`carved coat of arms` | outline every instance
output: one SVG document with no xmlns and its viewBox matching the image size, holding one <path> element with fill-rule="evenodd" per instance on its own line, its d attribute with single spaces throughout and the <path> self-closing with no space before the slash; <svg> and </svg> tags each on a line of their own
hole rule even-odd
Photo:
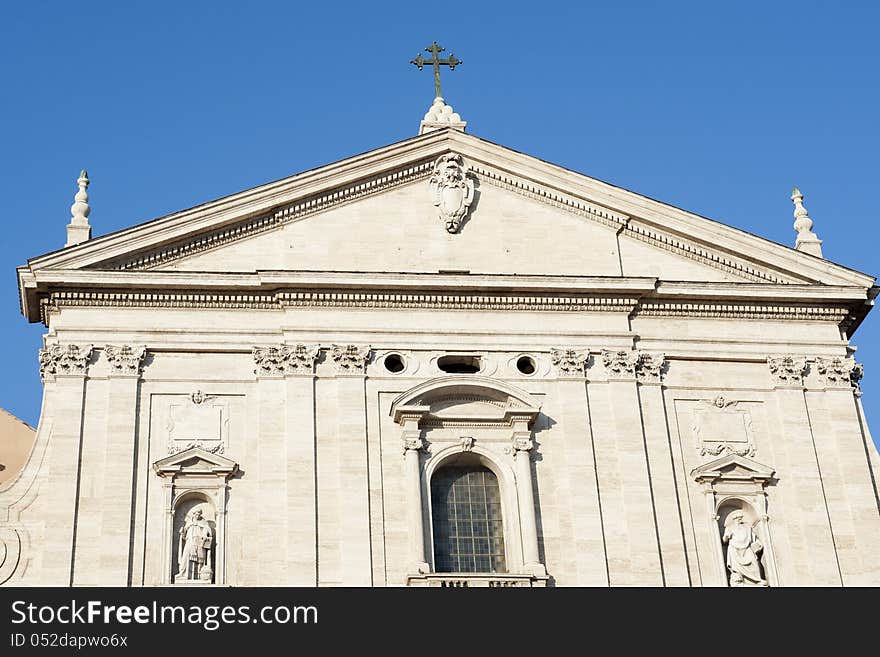
<svg viewBox="0 0 880 657">
<path fill-rule="evenodd" d="M 429 181 L 433 204 L 437 207 L 439 215 L 449 233 L 457 233 L 464 219 L 474 198 L 474 185 L 472 180 L 468 179 L 461 154 L 450 153 L 442 156 L 435 162 L 433 173 Z"/>
</svg>

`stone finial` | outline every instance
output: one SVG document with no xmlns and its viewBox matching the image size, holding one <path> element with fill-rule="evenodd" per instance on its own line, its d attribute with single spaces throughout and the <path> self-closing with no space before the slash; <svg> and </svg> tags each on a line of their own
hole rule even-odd
<svg viewBox="0 0 880 657">
<path fill-rule="evenodd" d="M 90 182 L 86 170 L 83 168 L 77 181 L 79 189 L 75 196 L 75 200 L 71 207 L 71 211 L 72 215 L 70 223 L 67 227 L 67 240 L 65 246 L 71 246 L 79 244 L 91 238 L 91 227 L 89 224 L 88 219 L 90 212 L 87 189 Z"/>
<path fill-rule="evenodd" d="M 821 246 L 822 242 L 812 230 L 813 222 L 808 215 L 807 210 L 803 204 L 803 195 L 797 187 L 794 187 L 791 197 L 795 207 L 794 212 L 795 221 L 793 226 L 797 233 L 795 249 L 815 256 L 822 257 Z"/>
<path fill-rule="evenodd" d="M 419 135 L 432 131 L 450 127 L 464 132 L 466 128 L 467 122 L 463 121 L 458 113 L 455 113 L 451 105 L 447 105 L 442 97 L 437 96 L 434 100 L 431 106 L 421 122 L 420 126 Z"/>
</svg>

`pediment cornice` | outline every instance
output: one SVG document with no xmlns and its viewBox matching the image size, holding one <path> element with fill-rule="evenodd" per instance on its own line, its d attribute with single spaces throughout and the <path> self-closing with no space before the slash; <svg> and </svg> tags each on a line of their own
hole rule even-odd
<svg viewBox="0 0 880 657">
<path fill-rule="evenodd" d="M 746 457 L 734 454 L 729 454 L 701 465 L 691 471 L 691 476 L 695 481 L 703 483 L 719 481 L 734 482 L 766 482 L 772 480 L 774 473 L 774 469 Z"/>
<path fill-rule="evenodd" d="M 153 463 L 154 472 L 161 477 L 171 477 L 178 475 L 229 477 L 236 473 L 239 465 L 234 461 L 221 455 L 213 453 L 199 447 L 193 447 L 159 459 Z"/>
<path fill-rule="evenodd" d="M 333 207 L 428 178 L 434 158 L 451 151 L 464 155 L 472 175 L 486 183 L 507 189 L 618 231 L 623 239 L 637 240 L 754 283 L 813 284 L 871 287 L 874 278 L 674 207 L 451 129 L 433 132 L 217 200 L 30 260 L 27 266 L 19 268 L 20 292 L 25 313 L 35 322 L 35 303 L 29 298 L 35 273 L 47 270 L 110 270 L 143 274 L 163 265 L 312 216 Z"/>
<path fill-rule="evenodd" d="M 435 424 L 442 426 L 454 426 L 459 424 L 515 427 L 520 424 L 531 426 L 540 412 L 541 405 L 531 394 L 517 386 L 490 378 L 469 375 L 465 376 L 445 376 L 424 382 L 401 394 L 392 401 L 389 413 L 396 423 L 404 425 L 408 422 L 415 421 L 420 425 Z"/>
</svg>

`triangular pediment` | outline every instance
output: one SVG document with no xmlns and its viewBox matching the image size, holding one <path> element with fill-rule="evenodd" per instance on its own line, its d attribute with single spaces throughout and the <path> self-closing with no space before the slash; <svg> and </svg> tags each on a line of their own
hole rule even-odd
<svg viewBox="0 0 880 657">
<path fill-rule="evenodd" d="M 141 284 L 159 288 L 198 289 L 200 285 L 184 274 L 257 274 L 263 272 L 328 272 L 400 273 L 405 275 L 462 273 L 495 276 L 573 276 L 760 285 L 829 285 L 868 289 L 874 281 L 871 277 L 685 211 L 454 130 L 439 130 L 35 258 L 18 270 L 24 311 L 34 322 L 39 315 L 37 298 L 52 286 L 53 277 L 69 287 L 91 275 L 92 287 L 131 287 Z M 458 233 L 445 231 L 428 187 L 436 159 L 451 152 L 461 155 L 475 188 L 475 199 Z"/>
<path fill-rule="evenodd" d="M 153 469 L 160 476 L 172 476 L 180 474 L 192 475 L 229 476 L 237 472 L 238 466 L 236 462 L 224 456 L 210 452 L 199 447 L 193 447 L 165 457 L 154 462 Z"/>
<path fill-rule="evenodd" d="M 734 481 L 766 481 L 771 479 L 774 473 L 774 469 L 753 460 L 736 454 L 729 454 L 701 465 L 691 471 L 691 477 L 697 481 L 713 481 L 717 480 Z"/>
</svg>

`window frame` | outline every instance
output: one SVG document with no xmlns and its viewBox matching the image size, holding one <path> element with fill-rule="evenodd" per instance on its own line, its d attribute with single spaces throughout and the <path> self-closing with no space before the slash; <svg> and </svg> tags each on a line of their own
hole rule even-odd
<svg viewBox="0 0 880 657">
<path fill-rule="evenodd" d="M 426 553 L 432 573 L 436 573 L 465 576 L 517 574 L 523 572 L 523 562 L 519 516 L 520 510 L 518 504 L 514 472 L 508 465 L 500 462 L 487 450 L 476 445 L 465 451 L 459 446 L 448 447 L 426 461 L 424 465 L 422 498 L 423 516 L 426 520 L 423 527 L 426 543 Z M 449 573 L 437 570 L 437 562 L 435 550 L 433 506 L 431 485 L 435 473 L 444 467 L 457 465 L 469 466 L 478 465 L 485 467 L 495 475 L 499 488 L 501 507 L 502 532 L 504 543 L 505 572 Z"/>
<path fill-rule="evenodd" d="M 501 557 L 503 568 L 498 570 L 491 567 L 487 570 L 458 570 L 444 569 L 443 572 L 467 574 L 468 573 L 481 573 L 504 574 L 508 572 L 506 558 L 506 543 L 504 535 L 504 519 L 501 489 L 497 475 L 489 468 L 478 462 L 470 464 L 448 464 L 435 470 L 430 483 L 432 494 L 431 505 L 432 511 L 432 532 L 436 532 L 437 527 L 436 523 L 444 520 L 433 515 L 438 506 L 444 508 L 448 514 L 453 505 L 448 500 L 442 501 L 434 498 L 436 479 L 449 471 L 458 471 L 459 475 L 450 481 L 449 490 L 454 489 L 461 492 L 465 489 L 469 489 L 473 487 L 463 482 L 468 473 L 481 472 L 483 476 L 490 475 L 491 483 L 487 483 L 484 479 L 480 486 L 487 494 L 490 487 L 494 487 L 497 497 L 497 519 L 500 524 L 495 532 L 490 527 L 491 517 L 487 514 L 484 519 L 484 532 L 482 537 L 472 533 L 472 538 L 486 541 L 487 548 L 481 554 L 474 550 L 470 554 L 475 558 L 482 556 L 488 557 L 490 565 L 495 557 Z M 464 506 L 471 508 L 478 507 L 481 501 L 470 498 Z M 502 549 L 497 552 L 491 548 L 492 542 L 500 539 Z M 451 531 L 453 520 L 447 516 L 446 521 L 450 528 L 450 535 L 456 534 L 461 540 L 461 533 Z M 436 541 L 433 546 L 435 564 L 437 559 L 437 546 Z M 488 510 L 489 502 L 484 498 L 482 502 L 484 509 Z M 463 553 L 457 551 L 454 556 L 460 559 Z M 468 522 L 480 524 L 480 519 L 467 521 Z"/>
</svg>

